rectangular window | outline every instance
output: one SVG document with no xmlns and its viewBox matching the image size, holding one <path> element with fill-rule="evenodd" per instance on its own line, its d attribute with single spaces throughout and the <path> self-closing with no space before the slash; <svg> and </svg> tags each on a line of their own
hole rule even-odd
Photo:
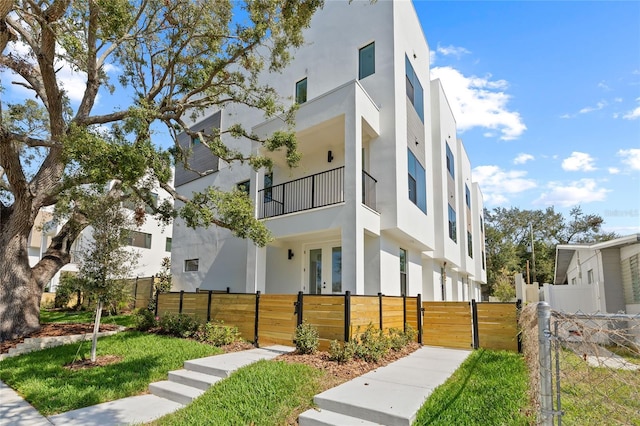
<svg viewBox="0 0 640 426">
<path fill-rule="evenodd" d="M 370 75 L 375 74 L 375 43 L 373 42 L 368 45 L 364 47 L 359 50 L 359 79 L 363 79 Z"/>
<path fill-rule="evenodd" d="M 587 271 L 588 280 L 588 284 L 592 284 L 594 281 L 594 276 L 593 269 L 591 269 Z"/>
<path fill-rule="evenodd" d="M 452 205 L 448 205 L 448 224 L 449 236 L 453 241 L 457 243 L 456 214 L 455 210 L 450 206 Z"/>
<path fill-rule="evenodd" d="M 411 151 L 408 148 L 408 183 L 409 199 L 421 209 L 425 213 L 427 212 L 426 203 L 426 175 L 424 167 L 420 163 Z"/>
<path fill-rule="evenodd" d="M 468 256 L 471 258 L 473 258 L 473 251 L 472 240 L 472 236 L 471 232 L 467 231 L 467 240 L 468 252 Z"/>
<path fill-rule="evenodd" d="M 189 260 L 185 260 L 184 267 L 184 271 L 187 272 L 194 272 L 199 270 L 199 259 L 187 259 Z"/>
<path fill-rule="evenodd" d="M 151 244 L 152 236 L 151 234 L 135 231 L 131 231 L 128 238 L 127 245 L 137 247 L 149 249 L 151 248 Z"/>
<path fill-rule="evenodd" d="M 273 192 L 272 188 L 273 184 L 273 172 L 264 175 L 264 202 L 268 202 L 272 201 Z"/>
<path fill-rule="evenodd" d="M 401 295 L 406 295 L 407 281 L 407 250 L 400 248 L 399 254 L 400 266 L 400 285 Z"/>
<path fill-rule="evenodd" d="M 483 218 L 484 217 L 480 216 L 480 232 L 484 232 L 484 225 Z"/>
<path fill-rule="evenodd" d="M 165 251 L 167 252 L 171 252 L 172 240 L 172 238 L 168 237 L 166 238 L 165 247 Z"/>
<path fill-rule="evenodd" d="M 149 195 L 153 208 L 144 202 L 138 198 L 134 198 L 134 194 L 132 190 L 127 189 L 124 194 L 128 196 L 123 202 L 122 206 L 127 209 L 135 211 L 138 207 L 142 207 L 144 205 L 145 212 L 148 214 L 153 214 L 153 209 L 158 207 L 158 194 L 151 192 Z"/>
<path fill-rule="evenodd" d="M 446 143 L 446 163 L 447 169 L 452 178 L 455 178 L 455 172 L 454 157 L 448 143 Z"/>
<path fill-rule="evenodd" d="M 485 264 L 485 253 L 483 249 L 482 254 L 482 258 L 481 256 L 482 264 L 482 269 L 484 270 L 486 269 Z"/>
<path fill-rule="evenodd" d="M 408 57 L 405 55 L 406 79 L 406 90 L 407 96 L 414 107 L 421 121 L 424 122 L 424 99 L 423 88 L 418 79 Z"/>
<path fill-rule="evenodd" d="M 250 180 L 246 180 L 237 184 L 237 188 L 241 191 L 248 195 L 250 194 Z"/>
<path fill-rule="evenodd" d="M 341 247 L 332 247 L 332 293 L 342 293 L 342 251 Z"/>
<path fill-rule="evenodd" d="M 307 78 L 304 78 L 296 83 L 295 94 L 295 99 L 297 104 L 301 104 L 306 102 L 307 100 Z"/>
<path fill-rule="evenodd" d="M 470 191 L 467 185 L 465 183 L 465 198 L 466 204 L 469 209 L 471 209 L 471 198 Z"/>
<path fill-rule="evenodd" d="M 571 285 L 575 285 L 577 284 L 577 280 L 575 277 L 571 279 Z"/>
</svg>

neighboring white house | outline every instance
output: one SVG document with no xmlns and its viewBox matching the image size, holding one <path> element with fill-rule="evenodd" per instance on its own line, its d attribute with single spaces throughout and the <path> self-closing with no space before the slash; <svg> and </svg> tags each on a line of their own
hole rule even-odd
<svg viewBox="0 0 640 426">
<path fill-rule="evenodd" d="M 302 159 L 298 167 L 289 170 L 282 154 L 271 154 L 275 165 L 272 173 L 252 170 L 248 165 L 228 165 L 183 134 L 180 143 L 191 144 L 194 152 L 192 165 L 199 170 L 214 170 L 204 177 L 176 168 L 176 189 L 185 196 L 209 186 L 230 189 L 237 186 L 246 190 L 255 204 L 257 218 L 263 219 L 275 238 L 265 249 L 237 238 L 223 228 L 188 229 L 182 220 L 175 220 L 172 259 L 173 288 L 187 291 L 231 288 L 235 292 L 293 293 L 300 291 L 313 294 L 337 293 L 401 295 L 422 294 L 425 300 L 480 300 L 480 286 L 486 282 L 482 193 L 471 177 L 471 164 L 461 140 L 457 138 L 456 123 L 439 80 L 430 81 L 429 48 L 411 1 L 352 2 L 330 1 L 318 12 L 305 32 L 305 46 L 295 52 L 295 60 L 280 74 L 265 74 L 264 81 L 277 90 L 286 101 L 299 103 L 295 129 Z M 267 136 L 284 127 L 279 117 L 264 121 L 262 113 L 234 104 L 212 114 L 191 128 L 205 132 L 239 122 L 260 136 Z M 260 145 L 226 139 L 227 143 L 247 153 L 260 151 Z"/>
<path fill-rule="evenodd" d="M 555 285 L 544 284 L 544 299 L 555 309 L 571 312 L 579 311 L 590 313 L 595 312 L 640 314 L 640 233 L 595 244 L 579 244 L 557 245 L 556 253 Z"/>
<path fill-rule="evenodd" d="M 170 256 L 172 240 L 172 228 L 171 224 L 164 226 L 149 213 L 144 223 L 130 234 L 130 247 L 126 248 L 139 254 L 136 266 L 133 270 L 131 278 L 140 277 L 149 277 L 158 273 L 161 269 L 162 259 Z M 28 249 L 30 265 L 33 266 L 42 258 L 53 238 L 60 229 L 61 224 L 56 223 L 51 212 L 44 209 L 39 212 L 29 237 Z M 59 282 L 61 274 L 67 272 L 78 272 L 78 258 L 81 252 L 85 250 L 92 237 L 92 228 L 87 226 L 73 244 L 71 251 L 71 262 L 63 267 L 52 279 L 48 285 L 49 291 L 54 292 Z M 151 194 L 159 203 L 166 199 L 173 202 L 172 197 L 165 191 L 156 186 Z M 133 210 L 133 205 L 127 210 Z M 126 204 L 122 207 L 128 209 Z"/>
</svg>

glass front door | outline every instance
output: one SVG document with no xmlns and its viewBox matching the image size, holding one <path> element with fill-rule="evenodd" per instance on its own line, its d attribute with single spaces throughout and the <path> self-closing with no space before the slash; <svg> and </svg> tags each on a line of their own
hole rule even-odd
<svg viewBox="0 0 640 426">
<path fill-rule="evenodd" d="M 308 290 L 310 294 L 337 294 L 342 293 L 342 251 L 340 246 L 330 244 L 308 250 L 309 255 L 307 268 L 308 286 Z"/>
</svg>

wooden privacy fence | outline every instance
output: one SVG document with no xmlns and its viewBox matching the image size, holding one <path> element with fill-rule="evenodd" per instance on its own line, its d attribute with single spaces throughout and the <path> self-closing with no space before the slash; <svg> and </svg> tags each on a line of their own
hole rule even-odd
<svg viewBox="0 0 640 426">
<path fill-rule="evenodd" d="M 243 338 L 259 345 L 278 344 L 292 345 L 296 327 L 304 321 L 318 329 L 321 350 L 326 350 L 332 340 L 346 342 L 361 332 L 370 324 L 387 332 L 392 328 L 404 329 L 406 323 L 418 331 L 416 340 L 427 345 L 467 349 L 476 348 L 520 350 L 517 322 L 519 303 L 433 302 L 422 302 L 421 297 L 373 296 L 352 296 L 348 291 L 343 295 L 311 295 L 300 293 L 291 295 L 222 293 L 210 291 L 194 293 L 176 292 L 157 295 L 156 316 L 168 313 L 180 313 L 192 316 L 200 321 L 220 321 L 238 328 Z"/>
<path fill-rule="evenodd" d="M 417 339 L 420 343 L 421 333 L 420 296 L 414 297 L 378 296 L 351 296 L 348 291 L 343 295 L 310 295 L 301 293 L 289 295 L 263 294 L 259 292 L 254 294 L 218 293 L 212 291 L 208 292 L 189 293 L 179 292 L 157 294 L 156 317 L 169 313 L 180 313 L 189 315 L 201 321 L 220 321 L 238 328 L 243 338 L 260 345 L 277 344 L 291 345 L 294 340 L 296 327 L 304 321 L 315 327 L 319 332 L 320 348 L 325 351 L 332 340 L 348 341 L 371 324 L 376 328 L 388 332 L 390 328 L 403 329 L 407 323 L 419 333 Z"/>
<path fill-rule="evenodd" d="M 517 322 L 518 315 L 520 308 L 520 301 L 513 303 L 477 303 L 473 300 L 469 302 L 423 302 L 424 315 L 423 326 L 424 331 L 423 342 L 427 345 L 466 349 L 472 348 L 501 349 L 521 352 L 521 345 Z"/>
</svg>

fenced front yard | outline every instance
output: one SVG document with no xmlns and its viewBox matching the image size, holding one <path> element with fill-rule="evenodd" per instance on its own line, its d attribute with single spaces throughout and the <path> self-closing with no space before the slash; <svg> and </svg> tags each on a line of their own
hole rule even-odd
<svg viewBox="0 0 640 426">
<path fill-rule="evenodd" d="M 420 295 L 412 297 L 378 295 L 374 296 L 352 295 L 348 292 L 342 295 L 276 294 L 249 294 L 209 292 L 196 293 L 174 292 L 157 295 L 156 316 L 162 316 L 168 313 L 189 315 L 201 321 L 216 321 L 237 327 L 243 338 L 260 346 L 275 344 L 292 345 L 296 327 L 304 321 L 318 329 L 321 350 L 326 350 L 332 340 L 347 342 L 370 325 L 387 332 L 391 329 L 403 330 L 408 325 L 417 332 L 416 341 L 428 345 L 468 349 L 477 348 L 519 350 L 517 323 L 518 304 L 512 303 L 434 302 L 423 302 Z"/>
</svg>

